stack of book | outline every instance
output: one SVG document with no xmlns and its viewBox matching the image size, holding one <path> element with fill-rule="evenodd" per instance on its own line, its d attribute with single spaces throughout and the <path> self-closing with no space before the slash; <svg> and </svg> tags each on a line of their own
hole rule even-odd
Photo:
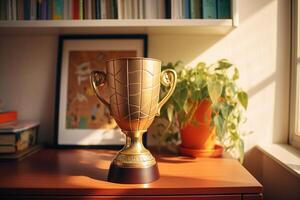
<svg viewBox="0 0 300 200">
<path fill-rule="evenodd" d="M 21 159 L 30 154 L 36 151 L 40 148 L 37 144 L 38 131 L 39 123 L 35 121 L 17 121 L 17 112 L 4 112 L 0 114 L 0 160 L 15 159 Z"/>
<path fill-rule="evenodd" d="M 201 19 L 227 19 L 231 18 L 231 0 L 0 0 L 0 20 L 55 20 L 100 19 Z"/>
<path fill-rule="evenodd" d="M 171 0 L 171 18 L 178 19 L 230 19 L 231 17 L 231 0 Z"/>
<path fill-rule="evenodd" d="M 58 20 L 67 19 L 71 20 L 84 19 L 118 19 L 117 12 L 117 0 L 0 0 L 0 20 Z"/>
</svg>

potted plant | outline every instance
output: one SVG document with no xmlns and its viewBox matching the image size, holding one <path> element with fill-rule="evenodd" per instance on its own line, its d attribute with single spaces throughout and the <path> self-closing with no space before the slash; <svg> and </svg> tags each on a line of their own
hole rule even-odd
<svg viewBox="0 0 300 200">
<path fill-rule="evenodd" d="M 171 68 L 176 70 L 178 74 L 178 79 L 175 91 L 170 99 L 164 106 L 161 111 L 162 118 L 167 119 L 167 123 L 155 123 L 163 130 L 158 132 L 160 139 L 159 145 L 166 145 L 174 142 L 177 143 L 181 137 L 180 152 L 185 155 L 196 156 L 207 156 L 214 157 L 220 155 L 223 149 L 229 152 L 241 161 L 243 160 L 244 152 L 244 143 L 242 137 L 243 133 L 240 130 L 240 124 L 245 121 L 243 116 L 248 104 L 248 94 L 237 85 L 236 81 L 239 77 L 238 69 L 225 58 L 211 65 L 206 65 L 204 62 L 198 63 L 196 67 L 185 67 L 179 62 L 174 64 L 169 63 L 162 68 Z M 162 95 L 166 88 L 162 88 Z M 157 133 L 154 137 L 158 137 Z"/>
</svg>

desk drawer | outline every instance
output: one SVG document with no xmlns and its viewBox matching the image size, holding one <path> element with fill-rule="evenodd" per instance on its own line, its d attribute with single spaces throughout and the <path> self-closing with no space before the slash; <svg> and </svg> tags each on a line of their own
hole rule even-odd
<svg viewBox="0 0 300 200">
<path fill-rule="evenodd" d="M 71 200 L 69 199 L 82 200 L 148 200 L 152 199 L 165 200 L 242 200 L 241 195 L 187 195 L 180 195 L 176 196 L 27 196 L 19 197 L 13 196 L 1 198 L 2 199 L 20 199 L 18 200 L 27 199 L 31 199 L 52 200 Z"/>
</svg>

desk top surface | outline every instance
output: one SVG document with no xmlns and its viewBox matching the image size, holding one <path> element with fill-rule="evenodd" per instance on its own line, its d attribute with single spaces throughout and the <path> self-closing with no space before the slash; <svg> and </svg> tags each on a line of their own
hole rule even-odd
<svg viewBox="0 0 300 200">
<path fill-rule="evenodd" d="M 18 191 L 18 194 L 56 194 L 66 195 L 70 194 L 75 195 L 174 195 L 211 194 L 229 194 L 252 193 L 262 193 L 262 187 L 258 181 L 236 160 L 224 158 L 199 158 L 195 159 L 186 157 L 156 156 L 158 163 L 161 178 L 153 183 L 147 184 L 118 184 L 107 182 L 108 167 L 116 152 L 111 150 L 66 150 L 44 149 L 19 162 L 0 162 L 0 194 L 10 194 Z"/>
</svg>

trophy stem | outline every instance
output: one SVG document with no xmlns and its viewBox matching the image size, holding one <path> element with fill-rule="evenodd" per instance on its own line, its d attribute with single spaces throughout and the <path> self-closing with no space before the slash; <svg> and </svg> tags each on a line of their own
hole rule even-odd
<svg viewBox="0 0 300 200">
<path fill-rule="evenodd" d="M 142 154 L 150 152 L 144 147 L 142 137 L 143 139 L 143 133 L 144 135 L 145 131 L 140 131 L 128 132 L 122 131 L 125 133 L 126 137 L 126 141 L 125 148 L 121 150 L 123 154 Z"/>
<path fill-rule="evenodd" d="M 126 143 L 121 151 L 117 155 L 113 161 L 110 166 L 108 177 L 108 181 L 112 182 L 121 183 L 148 183 L 157 180 L 159 177 L 159 173 L 157 165 L 155 159 L 151 154 L 144 146 L 142 142 L 142 136 L 145 131 L 123 131 L 126 135 Z"/>
</svg>

